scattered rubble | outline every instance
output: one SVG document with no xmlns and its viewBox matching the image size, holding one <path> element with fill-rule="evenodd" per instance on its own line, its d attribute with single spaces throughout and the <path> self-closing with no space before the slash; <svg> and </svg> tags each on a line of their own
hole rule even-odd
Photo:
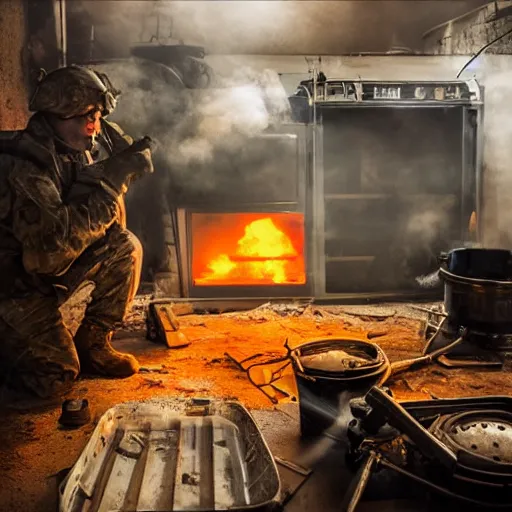
<svg viewBox="0 0 512 512">
<path fill-rule="evenodd" d="M 423 325 L 427 314 L 406 304 L 386 304 L 381 315 L 374 316 L 382 306 L 371 306 L 372 310 L 362 310 L 364 317 L 348 313 L 345 306 L 329 306 L 306 304 L 289 305 L 236 313 L 214 314 L 184 314 L 179 317 L 180 327 L 191 342 L 189 346 L 176 350 L 168 350 L 165 345 L 152 343 L 145 339 L 145 310 L 150 296 L 141 296 L 136 299 L 134 310 L 128 315 L 126 329 L 114 343 L 116 348 L 131 352 L 139 359 L 142 369 L 140 374 L 124 380 L 92 378 L 79 379 L 72 396 L 88 398 L 94 405 L 95 420 L 74 432 L 72 439 L 67 439 L 69 433 L 56 428 L 61 402 L 52 410 L 38 414 L 13 412 L 5 416 L 0 429 L 0 476 L 9 481 L 9 485 L 0 490 L 0 503 L 15 503 L 18 511 L 35 498 L 18 493 L 14 498 L 12 489 L 27 489 L 25 482 L 30 481 L 32 495 L 56 497 L 55 480 L 46 478 L 73 464 L 101 414 L 114 405 L 122 402 L 168 396 L 209 396 L 236 399 L 252 410 L 275 408 L 268 397 L 251 384 L 246 374 L 225 358 L 225 354 L 237 349 L 249 354 L 285 355 L 285 339 L 293 347 L 316 338 L 354 337 L 366 340 L 373 336 L 372 342 L 380 346 L 392 362 L 419 356 L 424 345 Z M 509 373 L 480 370 L 447 370 L 431 365 L 418 370 L 405 372 L 389 383 L 397 400 L 412 400 L 498 394 L 512 394 L 512 380 Z M 84 289 L 80 295 L 63 306 L 62 311 L 67 324 L 78 325 L 88 300 Z M 296 429 L 295 423 L 283 411 L 279 435 Z M 54 509 L 53 503 L 37 508 L 43 512 Z M 294 383 L 291 367 L 286 375 L 291 387 Z M 252 315 L 261 316 L 265 321 L 254 321 Z M 277 407 L 295 404 L 279 403 Z"/>
</svg>

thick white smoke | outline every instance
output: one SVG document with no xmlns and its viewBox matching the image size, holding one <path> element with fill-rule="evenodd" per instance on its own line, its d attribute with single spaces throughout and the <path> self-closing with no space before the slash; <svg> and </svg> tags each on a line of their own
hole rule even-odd
<svg viewBox="0 0 512 512">
<path fill-rule="evenodd" d="M 484 177 L 483 188 L 484 220 L 483 231 L 485 246 L 490 247 L 497 247 L 508 248 L 512 247 L 512 143 L 512 103 L 510 99 L 512 95 L 512 72 L 510 68 L 511 56 L 490 56 L 483 59 L 479 72 L 481 80 L 485 87 L 484 140 L 483 167 Z"/>
<path fill-rule="evenodd" d="M 324 1 L 286 0 L 264 0 L 140 1 L 89 0 L 69 2 L 68 10 L 85 12 L 97 26 L 98 47 L 115 46 L 116 52 L 127 52 L 130 42 L 148 40 L 156 34 L 156 13 L 160 14 L 159 35 L 165 37 L 170 35 L 187 43 L 204 45 L 209 53 L 246 54 L 287 54 L 334 55 L 363 52 L 385 52 L 394 44 L 420 49 L 422 45 L 421 34 L 430 28 L 486 3 L 488 0 L 405 1 L 369 0 Z"/>
<path fill-rule="evenodd" d="M 170 162 L 185 166 L 191 163 L 211 164 L 217 151 L 241 152 L 248 138 L 262 133 L 273 123 L 283 119 L 288 113 L 289 107 L 287 98 L 275 72 L 268 70 L 258 74 L 248 69 L 239 71 L 233 78 L 219 80 L 218 88 L 195 91 L 189 96 L 188 107 L 189 111 L 176 130 L 165 134 L 163 138 L 165 146 L 172 148 L 174 154 L 169 156 Z M 183 137 L 178 134 L 190 134 Z"/>
<path fill-rule="evenodd" d="M 261 168 L 263 163 L 261 149 L 251 146 L 251 140 L 286 119 L 290 111 L 287 97 L 276 73 L 270 70 L 258 73 L 250 69 L 239 69 L 232 77 L 217 77 L 212 87 L 203 89 L 186 89 L 177 75 L 164 66 L 135 59 L 100 65 L 96 67 L 107 74 L 114 85 L 122 91 L 118 106 L 111 119 L 117 122 L 135 138 L 148 134 L 159 142 L 158 159 L 163 162 L 172 180 L 191 187 L 206 190 L 214 188 L 230 171 L 225 164 L 227 158 L 239 160 L 237 166 L 249 171 L 255 160 Z M 265 159 L 270 162 L 276 155 L 268 154 Z"/>
</svg>

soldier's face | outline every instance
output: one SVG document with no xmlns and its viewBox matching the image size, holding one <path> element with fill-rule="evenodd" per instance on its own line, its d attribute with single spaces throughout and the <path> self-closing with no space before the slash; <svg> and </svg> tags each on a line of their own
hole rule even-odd
<svg viewBox="0 0 512 512">
<path fill-rule="evenodd" d="M 82 151 L 91 149 L 95 138 L 101 131 L 101 119 L 102 115 L 100 106 L 91 105 L 81 114 L 71 118 L 55 120 L 53 124 L 58 136 L 64 140 L 67 144 L 77 150 Z"/>
<path fill-rule="evenodd" d="M 96 109 L 91 109 L 84 117 L 85 122 L 84 131 L 84 135 L 88 137 L 96 137 L 101 131 L 101 122 L 100 122 L 102 115 L 101 111 Z"/>
</svg>

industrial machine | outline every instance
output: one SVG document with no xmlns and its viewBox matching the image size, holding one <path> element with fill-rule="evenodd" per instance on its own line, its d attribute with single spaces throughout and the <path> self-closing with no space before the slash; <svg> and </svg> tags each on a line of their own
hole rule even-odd
<svg viewBox="0 0 512 512">
<path fill-rule="evenodd" d="M 310 133 L 312 193 L 314 297 L 416 295 L 428 292 L 419 286 L 417 277 L 436 269 L 439 252 L 478 240 L 478 220 L 480 215 L 482 91 L 476 81 L 424 82 L 395 82 L 329 79 L 319 72 L 314 78 L 300 83 L 290 102 L 295 122 L 307 125 Z"/>
</svg>

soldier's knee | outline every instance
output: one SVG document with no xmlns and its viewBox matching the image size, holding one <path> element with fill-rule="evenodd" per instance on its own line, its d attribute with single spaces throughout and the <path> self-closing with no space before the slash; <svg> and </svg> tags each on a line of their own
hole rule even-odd
<svg viewBox="0 0 512 512">
<path fill-rule="evenodd" d="M 108 244 L 113 251 L 120 257 L 130 257 L 138 259 L 141 259 L 143 251 L 142 245 L 137 237 L 131 232 L 127 230 L 124 230 L 113 233 L 108 240 Z"/>
<path fill-rule="evenodd" d="M 139 239 L 130 231 L 126 230 L 125 232 L 127 237 L 127 243 L 133 258 L 137 260 L 141 260 L 143 255 L 143 248 L 141 243 Z"/>
<path fill-rule="evenodd" d="M 142 268 L 143 254 L 143 249 L 141 243 L 134 234 L 127 230 L 114 230 L 109 236 L 107 242 L 109 249 L 109 255 L 104 262 L 109 273 L 115 277 L 116 281 L 120 281 L 132 282 L 132 288 L 137 289 Z"/>
</svg>

